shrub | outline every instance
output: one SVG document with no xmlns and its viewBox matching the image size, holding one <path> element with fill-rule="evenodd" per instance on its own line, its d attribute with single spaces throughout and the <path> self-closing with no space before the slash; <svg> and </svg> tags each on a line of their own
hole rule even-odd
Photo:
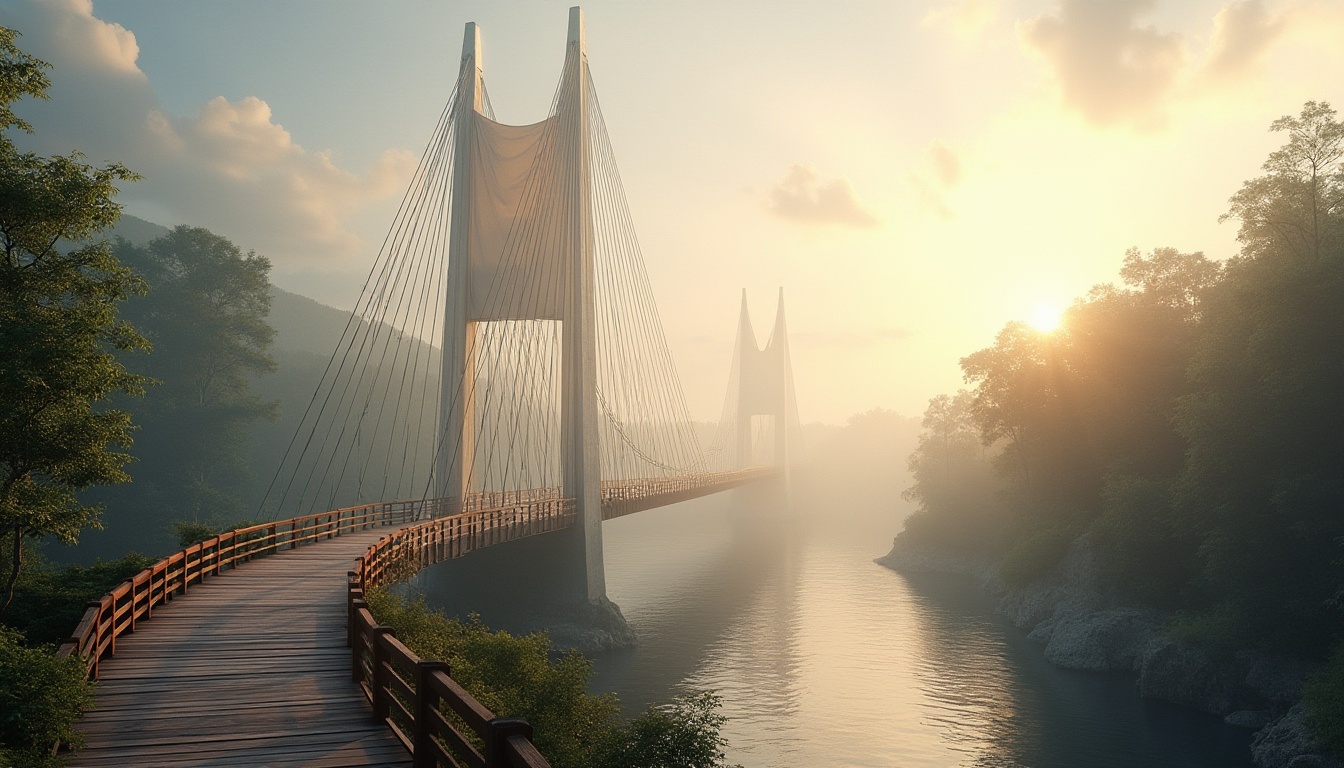
<svg viewBox="0 0 1344 768">
<path fill-rule="evenodd" d="M 74 727 L 75 721 L 92 706 L 93 685 L 86 680 L 83 662 L 77 657 L 58 659 L 49 647 L 28 647 L 19 631 L 0 626 L 0 758 L 18 768 L 60 765 L 50 754 L 57 741 L 76 745 L 80 744 L 80 736 Z"/>
<path fill-rule="evenodd" d="M 592 672 L 592 661 L 575 651 L 556 655 L 545 632 L 518 636 L 488 628 L 474 615 L 466 621 L 447 618 L 429 609 L 421 600 L 404 600 L 382 589 L 371 589 L 366 596 L 379 622 L 396 628 L 398 639 L 421 657 L 448 662 L 453 678 L 480 702 L 498 715 L 526 719 L 535 729 L 534 743 L 555 768 L 726 768 L 720 729 L 725 720 L 718 712 L 719 699 L 710 693 L 694 693 L 664 706 L 650 709 L 627 724 L 621 720 L 615 694 L 590 695 L 586 691 Z"/>
<path fill-rule="evenodd" d="M 1327 665 L 1306 687 L 1304 697 L 1307 708 L 1307 724 L 1320 742 L 1337 755 L 1344 755 L 1344 644 L 1340 644 L 1335 649 Z"/>
<path fill-rule="evenodd" d="M 999 564 L 999 574 L 1008 583 L 1015 586 L 1021 586 L 1047 575 L 1060 563 L 1076 535 L 1075 531 L 1068 527 L 1046 527 L 1038 530 L 1021 532 L 1009 545 Z"/>
<path fill-rule="evenodd" d="M 59 568 L 30 554 L 26 557 L 27 565 L 18 582 L 14 601 L 0 617 L 4 624 L 20 630 L 31 643 L 59 643 L 68 638 L 86 611 L 87 603 L 97 599 L 122 582 L 153 564 L 153 559 L 134 553 L 109 561 L 96 561 L 90 566 L 67 565 Z"/>
</svg>

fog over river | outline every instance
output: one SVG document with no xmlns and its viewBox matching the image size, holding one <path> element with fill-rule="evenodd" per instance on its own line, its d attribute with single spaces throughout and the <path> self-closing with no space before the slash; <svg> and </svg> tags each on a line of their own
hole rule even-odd
<svg viewBox="0 0 1344 768">
<path fill-rule="evenodd" d="M 650 511 L 604 524 L 608 592 L 641 637 L 640 647 L 598 655 L 593 691 L 615 690 L 630 712 L 691 689 L 712 689 L 723 697 L 729 758 L 749 768 L 817 768 L 829 766 L 1088 768 L 1249 767 L 1248 734 L 1226 726 L 1218 718 L 1139 698 L 1131 679 L 1055 669 L 1023 634 L 992 612 L 992 604 L 970 582 L 957 577 L 905 576 L 874 564 L 900 526 L 889 518 L 859 518 L 824 526 L 822 516 L 804 517 L 804 523 L 760 525 L 724 496 Z M 501 553 L 488 550 L 433 568 L 431 598 L 450 612 L 478 611 L 492 625 L 515 629 L 527 627 L 526 588 L 498 579 Z"/>
</svg>

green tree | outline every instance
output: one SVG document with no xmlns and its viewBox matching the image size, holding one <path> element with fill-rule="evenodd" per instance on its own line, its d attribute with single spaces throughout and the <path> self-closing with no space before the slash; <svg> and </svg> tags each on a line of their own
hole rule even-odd
<svg viewBox="0 0 1344 768">
<path fill-rule="evenodd" d="M 245 253 L 227 239 L 200 228 L 180 226 L 142 248 L 120 239 L 114 250 L 118 258 L 145 279 L 152 288 L 146 297 L 127 304 L 124 314 L 154 344 L 154 353 L 136 366 L 160 382 L 134 410 L 142 429 L 134 454 L 141 461 L 136 484 L 109 494 L 109 516 L 165 529 L 170 518 L 186 516 L 193 522 L 217 525 L 243 517 L 246 511 L 238 490 L 250 481 L 247 457 L 251 442 L 250 428 L 257 420 L 274 418 L 276 407 L 251 393 L 252 378 L 276 369 L 268 352 L 275 333 L 267 322 L 270 305 L 269 260 L 252 252 Z"/>
<path fill-rule="evenodd" d="M 1230 209 L 1220 220 L 1234 218 L 1242 221 L 1238 237 L 1244 246 L 1242 257 L 1274 256 L 1278 258 L 1319 259 L 1329 254 L 1338 254 L 1344 234 L 1344 139 L 1344 124 L 1335 119 L 1335 110 L 1326 102 L 1308 101 L 1298 117 L 1284 116 L 1271 123 L 1271 131 L 1288 133 L 1288 142 L 1270 155 L 1262 167 L 1266 175 L 1247 181 L 1230 200 Z"/>
<path fill-rule="evenodd" d="M 120 164 L 91 168 L 77 155 L 44 158 L 15 149 L 7 130 L 29 127 L 11 112 L 12 103 L 24 96 L 46 98 L 45 64 L 16 48 L 14 30 L 0 30 L 0 195 L 0 364 L 0 525 L 11 558 L 4 607 L 9 604 L 23 564 L 24 539 L 51 536 L 73 543 L 83 528 L 96 524 L 99 508 L 81 503 L 75 493 L 91 486 L 124 481 L 132 426 L 127 413 L 104 405 L 112 393 L 140 394 L 144 379 L 127 371 L 112 350 L 144 349 L 146 342 L 116 314 L 120 302 L 143 289 L 142 282 L 116 261 L 105 241 L 67 248 L 67 243 L 84 243 L 115 221 L 121 209 L 114 201 L 118 182 L 136 178 Z"/>
<path fill-rule="evenodd" d="M 1266 162 L 1267 175 L 1248 182 L 1232 199 L 1231 214 L 1241 219 L 1242 252 L 1227 265 L 1225 278 L 1207 295 L 1201 323 L 1202 333 L 1190 370 L 1193 391 L 1181 401 L 1176 423 L 1189 443 L 1188 460 L 1178 488 L 1180 507 L 1200 533 L 1201 597 L 1205 610 L 1226 616 L 1239 641 L 1323 655 L 1331 639 L 1344 633 L 1344 619 L 1331 601 L 1344 584 L 1339 544 L 1344 534 L 1344 413 L 1339 392 L 1344 369 L 1344 241 L 1337 236 L 1344 221 L 1338 201 L 1344 164 L 1344 128 L 1328 105 L 1309 101 L 1300 117 L 1277 120 L 1271 129 L 1289 131 L 1288 142 Z"/>
<path fill-rule="evenodd" d="M 983 445 L 973 414 L 973 396 L 964 390 L 954 395 L 940 395 L 931 399 L 923 417 L 918 447 L 909 457 L 907 466 L 915 483 L 903 493 L 903 497 L 918 504 L 918 509 L 907 518 L 902 536 L 924 545 L 951 551 L 982 552 L 994 550 L 999 543 L 1004 521 L 998 494 L 1000 486 L 989 461 L 990 449 Z"/>
</svg>

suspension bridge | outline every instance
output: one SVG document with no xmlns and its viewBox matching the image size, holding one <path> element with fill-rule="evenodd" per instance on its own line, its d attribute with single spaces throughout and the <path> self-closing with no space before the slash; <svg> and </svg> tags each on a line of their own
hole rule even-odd
<svg viewBox="0 0 1344 768">
<path fill-rule="evenodd" d="M 522 127 L 497 123 L 485 84 L 480 31 L 467 23 L 459 75 L 347 325 L 260 508 L 263 523 L 225 533 L 171 555 L 93 603 L 60 654 L 81 657 L 99 686 L 98 705 L 82 721 L 87 745 L 73 756 L 72 765 L 545 766 L 526 723 L 494 716 L 457 685 L 446 666 L 419 658 L 370 614 L 363 593 L 442 560 L 529 536 L 544 536 L 562 564 L 550 580 L 577 609 L 620 613 L 606 598 L 601 521 L 751 485 L 785 489 L 798 456 L 798 426 L 782 292 L 767 343 L 759 346 L 744 294 L 725 403 L 717 426 L 692 422 L 663 329 L 588 65 L 582 12 L 572 8 L 562 75 L 545 120 Z"/>
</svg>

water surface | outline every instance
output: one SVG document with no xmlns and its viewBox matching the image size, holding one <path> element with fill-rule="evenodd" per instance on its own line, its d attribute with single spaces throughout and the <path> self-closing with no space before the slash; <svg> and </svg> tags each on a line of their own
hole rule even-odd
<svg viewBox="0 0 1344 768">
<path fill-rule="evenodd" d="M 1065 671 L 1051 666 L 1021 632 L 993 614 L 991 605 L 967 579 L 935 576 L 909 577 L 874 564 L 872 558 L 884 553 L 896 524 L 890 521 L 813 525 L 753 522 L 723 499 L 708 499 L 611 521 L 604 525 L 608 591 L 642 639 L 638 648 L 598 655 L 593 690 L 615 690 L 630 712 L 693 689 L 714 689 L 723 699 L 730 759 L 749 768 L 818 768 L 825 766 L 1096 768 L 1249 768 L 1248 733 L 1225 726 L 1218 718 L 1139 698 L 1130 677 Z M 521 630 L 527 626 L 526 588 L 498 576 L 508 557 L 487 551 L 434 569 L 432 594 L 452 612 L 478 611 L 492 624 Z"/>
</svg>

